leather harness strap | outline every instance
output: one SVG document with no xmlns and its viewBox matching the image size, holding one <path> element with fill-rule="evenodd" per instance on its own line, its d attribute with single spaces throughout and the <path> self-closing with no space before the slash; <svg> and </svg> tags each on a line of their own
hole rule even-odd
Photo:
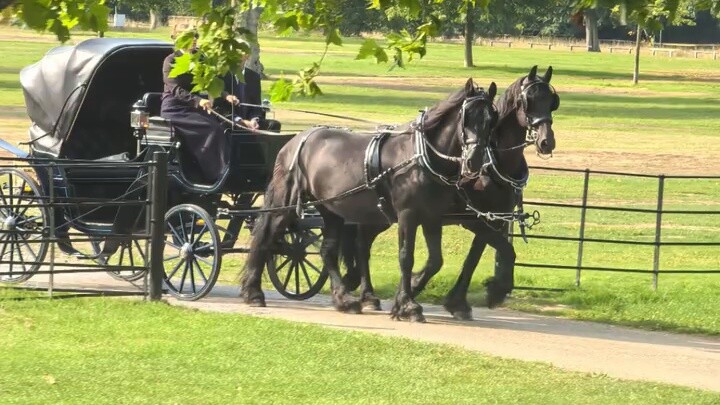
<svg viewBox="0 0 720 405">
<path fill-rule="evenodd" d="M 390 135 L 387 131 L 374 136 L 371 140 L 366 149 L 364 167 L 365 165 L 365 180 L 368 188 L 373 189 L 377 195 L 378 199 L 378 208 L 386 218 L 390 224 L 397 221 L 397 216 L 391 202 L 390 187 L 388 176 L 381 176 L 382 172 L 381 149 L 384 142 Z"/>
</svg>

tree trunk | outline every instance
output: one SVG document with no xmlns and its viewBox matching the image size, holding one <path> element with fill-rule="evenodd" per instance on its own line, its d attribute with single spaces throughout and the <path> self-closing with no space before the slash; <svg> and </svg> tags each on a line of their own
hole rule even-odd
<svg viewBox="0 0 720 405">
<path fill-rule="evenodd" d="M 158 11 L 154 9 L 150 9 L 149 12 L 149 20 L 150 30 L 153 30 L 157 28 L 159 21 L 159 15 Z"/>
<path fill-rule="evenodd" d="M 637 26 L 637 31 L 635 49 L 634 69 L 633 76 L 633 84 L 638 84 L 639 78 L 639 65 L 640 53 L 641 37 L 642 29 L 640 23 Z"/>
<path fill-rule="evenodd" d="M 464 35 L 465 48 L 464 57 L 464 66 L 467 68 L 474 67 L 473 58 L 474 27 L 474 6 L 468 1 L 467 8 Z"/>
<path fill-rule="evenodd" d="M 257 37 L 259 23 L 260 17 L 263 11 L 263 7 L 252 7 L 240 17 L 240 25 L 248 30 Z M 260 49 L 258 44 L 251 44 L 251 54 L 245 66 L 259 73 L 262 77 L 266 77 L 264 73 L 264 67 L 260 61 Z"/>
<path fill-rule="evenodd" d="M 588 52 L 600 52 L 600 47 L 598 33 L 598 18 L 595 10 L 588 9 L 583 11 L 584 17 L 584 23 L 586 31 L 586 43 Z"/>
</svg>

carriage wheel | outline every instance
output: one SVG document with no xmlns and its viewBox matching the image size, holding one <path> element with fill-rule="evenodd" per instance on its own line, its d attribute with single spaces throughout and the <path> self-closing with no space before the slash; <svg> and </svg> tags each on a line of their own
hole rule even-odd
<svg viewBox="0 0 720 405">
<path fill-rule="evenodd" d="M 304 229 L 302 230 L 287 230 L 283 236 L 278 240 L 276 252 L 267 262 L 268 274 L 273 285 L 279 293 L 290 299 L 299 300 L 305 300 L 317 294 L 324 285 L 328 277 L 328 273 L 324 271 L 320 254 L 320 248 L 322 241 L 322 229 Z"/>
<path fill-rule="evenodd" d="M 122 243 L 117 252 L 110 257 L 102 264 L 112 266 L 131 266 L 146 267 L 147 263 L 147 250 L 145 241 L 133 239 Z M 146 269 L 138 269 L 136 270 L 108 270 L 107 273 L 117 280 L 131 282 L 139 280 L 145 276 Z M 94 253 L 96 255 L 101 252 L 101 246 L 100 242 L 92 242 Z"/>
<path fill-rule="evenodd" d="M 0 275 L 0 282 L 17 283 L 28 280 L 40 268 L 48 250 L 49 242 L 43 239 L 47 233 L 46 225 L 49 217 L 49 212 L 47 207 L 32 206 L 43 203 L 39 186 L 29 175 L 24 172 L 13 169 L 0 170 L 0 205 L 4 206 L 0 211 L 0 263 L 0 272 L 6 272 L 11 274 Z"/>
<path fill-rule="evenodd" d="M 198 300 L 210 292 L 218 277 L 221 264 L 221 243 L 217 228 L 212 217 L 203 209 L 193 204 L 183 204 L 171 208 L 165 216 L 166 236 L 164 252 L 163 256 L 165 273 L 164 282 L 170 293 L 177 298 L 183 300 Z"/>
</svg>

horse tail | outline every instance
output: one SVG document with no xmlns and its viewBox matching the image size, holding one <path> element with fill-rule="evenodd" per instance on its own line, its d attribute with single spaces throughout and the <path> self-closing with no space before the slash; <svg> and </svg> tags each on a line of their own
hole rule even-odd
<svg viewBox="0 0 720 405">
<path fill-rule="evenodd" d="M 252 229 L 249 253 L 241 274 L 241 286 L 246 287 L 251 284 L 259 285 L 262 272 L 275 244 L 274 238 L 281 231 L 280 227 L 286 227 L 292 219 L 294 213 L 286 208 L 291 204 L 292 196 L 299 193 L 296 186 L 293 174 L 283 163 L 282 149 L 274 166 L 272 176 L 264 195 L 263 211 L 257 218 Z"/>
</svg>

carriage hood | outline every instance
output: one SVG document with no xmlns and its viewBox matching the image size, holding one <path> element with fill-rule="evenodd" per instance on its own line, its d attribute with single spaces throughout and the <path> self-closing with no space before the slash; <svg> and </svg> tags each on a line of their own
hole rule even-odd
<svg viewBox="0 0 720 405">
<path fill-rule="evenodd" d="M 62 46 L 51 49 L 39 62 L 21 69 L 20 80 L 24 95 L 28 115 L 32 122 L 29 133 L 34 150 L 58 156 L 63 143 L 71 134 L 78 116 L 85 105 L 103 102 L 95 97 L 93 101 L 86 96 L 95 84 L 94 80 L 99 70 L 108 65 L 133 63 L 142 64 L 148 59 L 145 54 L 168 55 L 173 51 L 172 44 L 161 41 L 142 39 L 98 38 L 83 41 L 75 46 Z M 161 65 L 153 67 L 161 74 Z M 152 62 L 156 63 L 157 57 L 152 57 Z"/>
</svg>

